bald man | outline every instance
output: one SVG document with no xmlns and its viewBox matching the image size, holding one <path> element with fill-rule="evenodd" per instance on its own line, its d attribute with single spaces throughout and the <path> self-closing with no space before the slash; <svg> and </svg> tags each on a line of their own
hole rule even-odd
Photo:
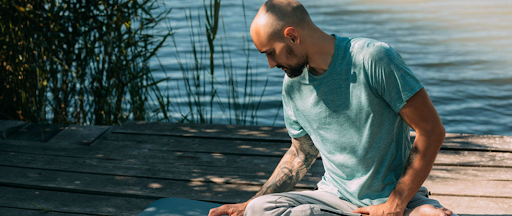
<svg viewBox="0 0 512 216">
<path fill-rule="evenodd" d="M 349 38 L 326 34 L 313 23 L 303 5 L 296 1 L 288 0 L 266 1 L 257 14 L 251 26 L 251 35 L 255 45 L 260 52 L 266 54 L 270 68 L 279 67 L 286 73 L 283 83 L 283 106 L 285 122 L 292 144 L 269 179 L 252 199 L 244 203 L 227 205 L 210 210 L 210 216 L 227 215 L 352 215 L 368 214 L 372 216 L 385 215 L 403 216 L 434 215 L 455 215 L 435 200 L 428 198 L 428 190 L 421 186 L 432 168 L 436 156 L 444 140 L 445 130 L 433 105 L 422 85 L 405 64 L 400 56 L 388 44 L 365 38 Z M 290 192 L 312 165 L 320 153 L 326 171 L 315 191 Z M 413 145 L 409 138 L 410 128 L 414 129 L 417 135 Z"/>
</svg>

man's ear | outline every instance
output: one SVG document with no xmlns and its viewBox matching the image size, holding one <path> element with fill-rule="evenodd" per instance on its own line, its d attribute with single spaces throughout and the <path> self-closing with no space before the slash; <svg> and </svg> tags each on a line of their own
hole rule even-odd
<svg viewBox="0 0 512 216">
<path fill-rule="evenodd" d="M 300 42 L 300 38 L 295 28 L 293 27 L 286 27 L 284 31 L 284 35 L 287 41 L 288 40 L 289 40 L 293 43 L 297 43 L 298 44 Z"/>
</svg>

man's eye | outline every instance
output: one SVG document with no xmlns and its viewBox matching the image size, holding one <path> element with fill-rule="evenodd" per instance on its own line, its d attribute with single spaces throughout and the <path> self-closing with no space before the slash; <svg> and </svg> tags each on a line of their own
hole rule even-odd
<svg viewBox="0 0 512 216">
<path fill-rule="evenodd" d="M 266 54 L 269 56 L 273 55 L 273 52 L 270 52 Z"/>
</svg>

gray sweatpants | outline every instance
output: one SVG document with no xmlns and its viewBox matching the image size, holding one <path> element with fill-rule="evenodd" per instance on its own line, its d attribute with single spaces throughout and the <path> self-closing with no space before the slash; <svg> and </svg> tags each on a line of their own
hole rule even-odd
<svg viewBox="0 0 512 216">
<path fill-rule="evenodd" d="M 323 215 L 328 216 L 351 215 L 360 215 L 351 213 L 350 212 L 358 208 L 357 206 L 347 201 L 343 200 L 328 192 L 320 190 L 313 191 L 309 191 L 291 192 L 271 194 L 266 195 L 256 198 L 249 203 L 245 211 L 245 216 L 278 216 L 276 215 L 291 216 Z M 428 198 L 428 191 L 425 187 L 421 187 L 419 191 L 415 195 L 407 205 L 407 209 L 412 209 L 425 204 L 429 204 L 439 208 L 442 207 L 438 201 Z"/>
</svg>

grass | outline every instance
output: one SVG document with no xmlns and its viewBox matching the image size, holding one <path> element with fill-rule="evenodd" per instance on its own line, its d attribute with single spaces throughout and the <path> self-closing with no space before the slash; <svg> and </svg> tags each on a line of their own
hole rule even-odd
<svg viewBox="0 0 512 216">
<path fill-rule="evenodd" d="M 117 125 L 128 119 L 141 120 L 149 119 L 151 115 L 147 110 L 157 110 L 164 114 L 164 119 L 168 116 L 160 93 L 155 85 L 165 80 L 155 80 L 150 70 L 149 59 L 155 56 L 168 37 L 172 35 L 172 31 L 162 32 L 155 32 L 154 27 L 165 21 L 170 9 L 157 14 L 155 10 L 162 6 L 159 1 L 153 0 L 136 1 L 120 0 L 92 1 L 83 2 L 77 1 L 59 1 L 45 0 L 29 2 L 25 1 L 10 1 L 4 0 L 0 6 L 1 16 L 0 27 L 1 31 L 0 40 L 3 46 L 0 56 L 0 67 L 2 83 L 0 87 L 0 112 L 3 119 L 8 119 L 57 124 L 82 124 Z M 151 107 L 148 101 L 155 100 L 160 102 L 157 107 Z"/>
<path fill-rule="evenodd" d="M 245 80 L 239 83 L 236 70 L 231 61 L 231 53 L 226 50 L 224 44 L 227 39 L 221 35 L 223 28 L 220 0 L 204 1 L 204 13 L 193 17 L 190 9 L 185 14 L 189 23 L 191 56 L 179 54 L 168 16 L 171 12 L 160 0 L 110 0 L 81 2 L 73 0 L 61 1 L 46 0 L 32 1 L 16 1 L 0 0 L 0 41 L 2 48 L 0 52 L 0 119 L 18 120 L 46 124 L 72 124 L 119 125 L 128 120 L 172 121 L 200 123 L 215 123 L 223 120 L 231 124 L 256 124 L 257 112 L 269 78 L 260 94 L 256 92 L 254 74 L 249 59 L 248 44 L 244 41 L 244 51 L 246 59 Z M 150 65 L 150 59 L 159 59 L 157 54 L 169 38 L 173 41 L 180 70 L 168 74 L 160 62 L 159 69 L 166 74 L 166 78 L 158 80 L 153 77 L 154 65 Z M 169 92 L 170 79 L 176 72 L 181 73 L 183 78 L 178 85 L 178 92 Z M 181 98 L 186 98 L 186 107 L 178 106 L 177 101 Z M 226 89 L 222 99 L 219 93 L 220 89 Z M 193 59 L 192 63 L 181 61 L 187 58 Z M 223 116 L 214 116 L 219 109 Z M 168 89 L 161 89 L 166 82 Z M 158 31 L 162 25 L 166 30 Z M 242 6 L 245 14 L 245 7 L 242 1 Z"/>
<path fill-rule="evenodd" d="M 187 19 L 189 30 L 190 45 L 192 49 L 191 55 L 183 57 L 178 51 L 178 44 L 173 39 L 177 61 L 181 70 L 183 79 L 183 90 L 178 93 L 178 97 L 186 98 L 186 109 L 177 111 L 181 114 L 180 122 L 203 123 L 215 123 L 213 111 L 218 108 L 223 114 L 223 118 L 227 123 L 240 125 L 257 124 L 257 112 L 265 91 L 268 81 L 268 77 L 264 84 L 261 93 L 257 94 L 255 86 L 256 82 L 250 60 L 249 48 L 245 36 L 243 39 L 243 47 L 245 58 L 245 75 L 243 83 L 239 83 L 236 69 L 232 63 L 231 53 L 225 49 L 224 43 L 227 39 L 219 36 L 219 28 L 224 26 L 223 20 L 220 14 L 220 0 L 211 0 L 209 4 L 204 3 L 204 19 L 199 14 L 197 19 L 194 19 L 190 10 L 185 10 L 185 16 Z M 222 61 L 223 74 L 216 73 L 216 66 L 214 61 L 219 54 Z M 242 7 L 244 14 L 245 28 L 248 33 L 247 20 L 245 20 L 245 6 L 242 0 Z M 225 89 L 224 98 L 220 98 L 219 93 L 219 89 Z M 203 24 L 200 20 L 206 20 Z M 205 32 L 204 36 L 199 32 Z M 215 49 L 220 47 L 220 51 Z M 187 57 L 189 61 L 184 61 Z M 219 80 L 224 80 L 224 82 L 219 82 Z M 219 116 L 216 121 L 220 121 Z M 226 35 L 224 27 L 224 35 Z"/>
</svg>

